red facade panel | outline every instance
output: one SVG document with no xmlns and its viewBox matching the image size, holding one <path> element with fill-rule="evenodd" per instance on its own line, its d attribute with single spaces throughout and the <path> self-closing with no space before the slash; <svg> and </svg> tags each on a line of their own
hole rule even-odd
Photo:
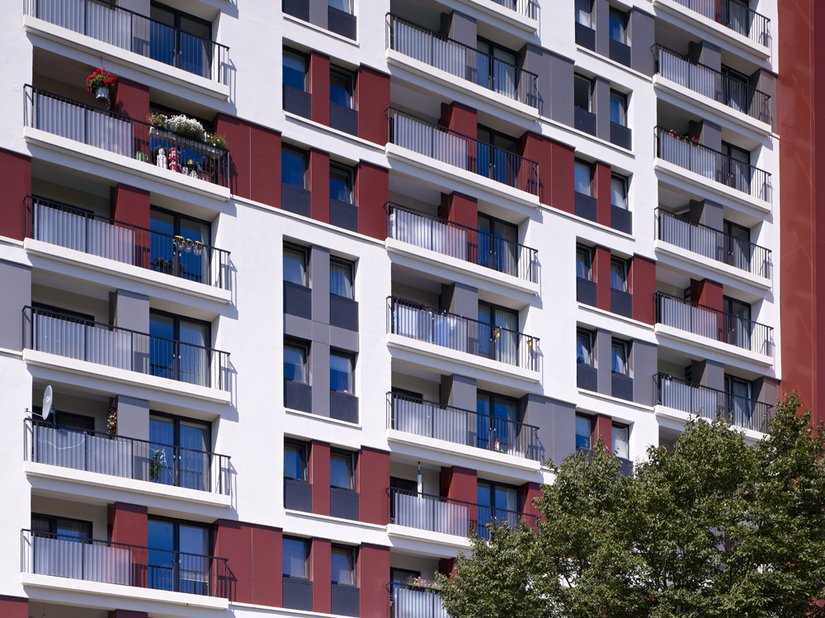
<svg viewBox="0 0 825 618">
<path fill-rule="evenodd" d="M 441 125 L 451 130 L 472 138 L 476 138 L 477 134 L 477 111 L 474 109 L 456 102 L 441 104 Z"/>
<path fill-rule="evenodd" d="M 522 510 L 525 515 L 539 516 L 539 512 L 533 501 L 541 496 L 541 486 L 537 483 L 528 482 L 521 486 L 521 491 L 523 498 L 523 505 Z"/>
<path fill-rule="evenodd" d="M 313 441 L 310 451 L 309 474 L 312 487 L 312 511 L 317 514 L 326 515 L 330 515 L 330 448 L 329 444 L 317 441 Z"/>
<path fill-rule="evenodd" d="M 390 80 L 389 76 L 368 67 L 362 66 L 358 70 L 356 86 L 356 103 L 358 111 L 358 136 L 369 141 L 383 145 L 387 143 L 388 135 L 388 127 L 387 110 L 390 105 Z"/>
<path fill-rule="evenodd" d="M 612 227 L 611 198 L 611 167 L 601 162 L 595 164 L 595 185 L 597 204 L 597 223 L 608 227 Z"/>
<path fill-rule="evenodd" d="M 358 459 L 358 468 L 357 473 L 359 497 L 359 515 L 361 521 L 382 525 L 389 523 L 389 504 L 387 499 L 390 476 L 390 453 L 362 446 Z"/>
<path fill-rule="evenodd" d="M 691 301 L 721 312 L 724 307 L 724 302 L 723 287 L 720 283 L 707 279 L 701 280 L 691 280 L 690 291 Z"/>
<path fill-rule="evenodd" d="M 30 157 L 0 148 L 0 186 L 4 187 L 0 195 L 0 235 L 2 235 L 21 240 L 25 237 L 25 229 L 26 215 L 24 211 L 24 197 L 31 193 L 31 161 Z M 28 223 L 31 227 L 31 214 L 28 214 Z"/>
<path fill-rule="evenodd" d="M 641 256 L 635 255 L 631 261 L 630 267 L 629 280 L 633 296 L 632 303 L 632 318 L 650 324 L 655 324 L 655 302 L 654 298 L 656 290 L 656 262 Z"/>
<path fill-rule="evenodd" d="M 593 441 L 594 445 L 601 439 L 603 446 L 607 451 L 612 453 L 612 417 L 603 415 L 597 415 L 595 420 L 593 434 Z"/>
<path fill-rule="evenodd" d="M 324 539 L 315 538 L 312 542 L 311 556 L 312 601 L 313 612 L 331 613 L 331 541 Z"/>
<path fill-rule="evenodd" d="M 364 617 L 377 618 L 385 618 L 389 616 L 390 601 L 387 584 L 390 579 L 390 548 L 363 544 L 360 548 L 358 554 L 358 581 L 360 589 L 360 615 Z"/>
<path fill-rule="evenodd" d="M 477 201 L 475 198 L 456 192 L 449 194 L 442 194 L 439 216 L 443 219 L 461 225 L 472 228 L 478 228 L 478 210 Z"/>
<path fill-rule="evenodd" d="M 519 145 L 521 155 L 538 164 L 538 193 L 541 203 L 552 206 L 551 199 L 551 191 L 553 175 L 552 160 L 552 140 L 531 132 L 526 132 L 520 140 Z M 527 170 L 525 167 L 524 171 L 526 179 Z"/>
<path fill-rule="evenodd" d="M 316 220 L 329 223 L 330 219 L 330 177 L 329 154 L 318 150 L 310 150 L 309 173 L 310 179 L 309 183 L 311 194 L 311 217 Z"/>
<path fill-rule="evenodd" d="M 277 607 L 282 605 L 282 532 L 278 529 L 226 520 L 219 520 L 215 526 L 215 537 L 214 552 L 217 557 L 227 558 L 231 584 L 231 598 L 236 601 Z"/>
<path fill-rule="evenodd" d="M 477 492 L 477 471 L 456 466 L 448 468 L 442 466 L 440 479 L 441 489 L 441 495 L 450 499 L 465 502 L 471 504 L 469 511 L 469 518 L 473 521 L 477 521 L 477 511 L 476 504 L 478 499 Z"/>
<path fill-rule="evenodd" d="M 330 58 L 313 50 L 310 55 L 309 70 L 310 91 L 312 95 L 311 100 L 311 119 L 314 121 L 324 125 L 329 126 L 330 122 Z"/>
<path fill-rule="evenodd" d="M 383 241 L 387 236 L 387 213 L 385 208 L 389 198 L 389 170 L 361 161 L 356 169 L 355 188 L 355 200 L 358 207 L 358 232 Z"/>
<path fill-rule="evenodd" d="M 611 253 L 609 249 L 596 246 L 594 252 L 593 269 L 596 286 L 596 306 L 606 311 L 611 311 L 612 307 L 611 294 Z"/>
<path fill-rule="evenodd" d="M 146 118 L 150 112 L 150 91 L 147 86 L 125 79 L 119 78 L 115 92 L 114 111 L 127 115 L 133 119 L 145 122 Z"/>
<path fill-rule="evenodd" d="M 112 217 L 119 222 L 140 227 L 149 230 L 151 226 L 150 199 L 150 193 L 144 190 L 120 184 L 112 189 Z M 149 234 L 136 234 L 135 239 L 135 264 L 144 267 L 149 266 L 151 248 Z"/>
<path fill-rule="evenodd" d="M 110 539 L 113 543 L 123 543 L 144 548 L 148 546 L 148 507 L 117 502 L 109 506 L 108 512 Z M 145 578 L 148 564 L 148 553 L 144 551 L 132 551 L 131 560 L 137 578 Z M 135 585 L 146 586 L 146 581 L 135 581 Z"/>
<path fill-rule="evenodd" d="M 8 596 L 0 596 L 0 615 L 4 618 L 28 618 L 28 599 Z"/>
<path fill-rule="evenodd" d="M 281 138 L 278 132 L 223 114 L 218 114 L 216 121 L 216 133 L 225 138 L 230 154 L 230 189 L 233 194 L 258 201 L 276 207 L 280 207 L 281 159 Z"/>
<path fill-rule="evenodd" d="M 549 205 L 565 212 L 575 213 L 574 175 L 575 149 L 551 140 L 550 151 L 550 184 Z M 541 201 L 548 204 L 547 200 Z"/>
</svg>

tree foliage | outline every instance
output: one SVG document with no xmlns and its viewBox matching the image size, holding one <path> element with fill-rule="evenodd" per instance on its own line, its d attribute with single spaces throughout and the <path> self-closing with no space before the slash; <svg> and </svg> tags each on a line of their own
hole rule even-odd
<svg viewBox="0 0 825 618">
<path fill-rule="evenodd" d="M 545 486 L 535 505 L 543 517 L 536 529 L 492 528 L 489 540 L 473 539 L 473 553 L 458 558 L 454 578 L 439 577 L 445 609 L 454 617 L 523 618 L 741 618 L 825 616 L 815 599 L 825 599 L 825 427 L 812 428 L 810 414 L 799 414 L 799 399 L 793 394 L 776 409 L 769 436 L 752 446 L 723 419 L 690 421 L 672 449 L 653 447 L 631 477 L 622 477 L 617 460 L 598 447 L 593 454 L 574 454 L 556 469 L 555 483 Z"/>
</svg>

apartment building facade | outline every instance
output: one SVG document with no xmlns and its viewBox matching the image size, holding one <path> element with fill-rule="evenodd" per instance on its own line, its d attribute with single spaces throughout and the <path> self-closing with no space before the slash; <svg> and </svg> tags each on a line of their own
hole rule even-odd
<svg viewBox="0 0 825 618">
<path fill-rule="evenodd" d="M 563 0 L 24 0 L 0 26 L 6 50 L 0 121 L 0 281 L 0 376 L 5 402 L 0 460 L 8 472 L 0 549 L 0 615 L 18 618 L 341 616 L 432 618 L 446 615 L 431 584 L 490 522 L 535 522 L 532 500 L 553 477 L 547 463 L 604 444 L 630 473 L 651 445 L 672 445 L 690 415 L 723 416 L 758 441 L 779 397 L 783 343 L 780 333 L 780 213 L 777 1 L 769 0 Z M 86 86 L 87 76 L 101 67 L 117 78 L 104 93 Z"/>
</svg>

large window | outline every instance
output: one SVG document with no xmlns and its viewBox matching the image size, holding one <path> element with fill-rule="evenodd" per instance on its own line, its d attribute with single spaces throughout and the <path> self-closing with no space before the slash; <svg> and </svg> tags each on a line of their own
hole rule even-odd
<svg viewBox="0 0 825 618">
<path fill-rule="evenodd" d="M 354 548 L 337 545 L 333 545 L 331 551 L 331 583 L 335 585 L 345 585 L 356 586 L 355 567 L 355 553 Z"/>
<path fill-rule="evenodd" d="M 354 456 L 352 452 L 337 450 L 332 450 L 330 454 L 330 486 L 342 489 L 355 490 L 354 462 Z"/>
<path fill-rule="evenodd" d="M 593 281 L 592 270 L 592 248 L 580 245 L 577 245 L 576 250 L 576 277 L 590 281 Z"/>
<path fill-rule="evenodd" d="M 354 394 L 354 368 L 355 360 L 354 355 L 345 352 L 335 351 L 330 352 L 330 391 L 339 392 Z"/>
<path fill-rule="evenodd" d="M 514 529 L 518 524 L 519 511 L 518 504 L 518 490 L 514 487 L 486 481 L 479 481 L 477 487 L 479 534 L 483 534 L 486 524 L 494 522 L 498 525 L 507 524 Z"/>
<path fill-rule="evenodd" d="M 575 422 L 575 445 L 577 450 L 589 450 L 592 446 L 592 436 L 593 430 L 591 417 L 582 415 L 576 415 Z"/>
<path fill-rule="evenodd" d="M 574 165 L 574 174 L 575 192 L 592 197 L 593 177 L 593 169 L 591 163 L 576 159 Z"/>
<path fill-rule="evenodd" d="M 519 315 L 516 311 L 487 303 L 480 302 L 478 307 L 479 333 L 479 355 L 517 365 L 519 340 L 518 333 Z"/>
<path fill-rule="evenodd" d="M 615 174 L 611 174 L 611 205 L 620 208 L 624 210 L 628 210 L 628 181 L 626 177 Z"/>
<path fill-rule="evenodd" d="M 307 185 L 308 157 L 305 152 L 297 149 L 286 147 L 282 147 L 282 183 L 306 189 Z"/>
<path fill-rule="evenodd" d="M 152 233 L 150 241 L 150 263 L 152 270 L 177 276 L 201 283 L 209 283 L 209 265 L 210 251 L 208 247 L 211 240 L 210 223 L 152 206 L 150 214 L 150 228 Z M 178 237 L 182 237 L 185 242 L 180 242 Z"/>
<path fill-rule="evenodd" d="M 330 258 L 330 293 L 337 296 L 354 299 L 354 288 L 353 284 L 354 278 L 354 264 L 350 261 L 335 257 Z"/>
<path fill-rule="evenodd" d="M 328 0 L 328 6 L 335 9 L 342 11 L 349 14 L 353 14 L 353 0 Z"/>
<path fill-rule="evenodd" d="M 330 199 L 349 204 L 353 204 L 353 176 L 352 169 L 338 164 L 330 164 Z"/>
<path fill-rule="evenodd" d="M 301 442 L 287 440 L 284 444 L 284 477 L 291 479 L 304 481 L 308 481 L 307 468 L 307 445 Z"/>
<path fill-rule="evenodd" d="M 164 63 L 179 67 L 184 70 L 206 77 L 210 75 L 212 48 L 211 23 L 153 1 L 150 10 L 149 34 L 148 39 L 150 46 L 149 57 Z"/>
<path fill-rule="evenodd" d="M 150 480 L 160 483 L 202 490 L 210 490 L 211 450 L 211 425 L 206 422 L 187 419 L 161 413 L 153 412 L 150 416 L 150 451 L 152 458 L 150 473 Z"/>
<path fill-rule="evenodd" d="M 152 338 L 150 349 L 150 363 L 152 375 L 163 377 L 203 386 L 211 386 L 211 349 L 211 329 L 209 323 L 183 318 L 153 310 L 150 314 L 150 334 Z"/>
<path fill-rule="evenodd" d="M 625 459 L 629 459 L 629 426 L 614 423 L 612 426 L 612 448 L 613 454 L 617 457 Z"/>
<path fill-rule="evenodd" d="M 204 595 L 209 592 L 211 561 L 208 555 L 210 548 L 210 529 L 203 525 L 166 519 L 150 517 L 148 523 L 148 583 L 150 588 Z"/>
<path fill-rule="evenodd" d="M 349 109 L 354 109 L 354 78 L 352 73 L 343 69 L 336 67 L 331 68 L 330 83 L 330 99 L 332 103 L 336 104 Z"/>
<path fill-rule="evenodd" d="M 282 542 L 283 576 L 293 578 L 309 579 L 309 558 L 310 542 L 306 539 L 284 536 Z"/>
<path fill-rule="evenodd" d="M 585 329 L 577 329 L 577 339 L 576 343 L 577 363 L 590 366 L 594 366 L 593 347 L 593 333 Z"/>
<path fill-rule="evenodd" d="M 624 292 L 628 292 L 627 277 L 627 263 L 625 260 L 614 257 L 611 260 L 611 287 L 612 289 Z"/>
<path fill-rule="evenodd" d="M 582 75 L 574 74 L 574 103 L 575 107 L 588 112 L 592 112 L 593 84 L 592 80 Z"/>
<path fill-rule="evenodd" d="M 302 91 L 307 91 L 307 65 L 307 57 L 303 54 L 292 50 L 284 49 L 283 54 L 283 86 Z"/>
<path fill-rule="evenodd" d="M 309 282 L 307 265 L 308 261 L 306 248 L 294 245 L 285 244 L 283 251 L 283 280 L 298 285 L 305 287 L 309 287 Z"/>
<path fill-rule="evenodd" d="M 35 536 L 43 536 L 56 538 L 61 540 L 82 542 L 92 539 L 92 522 L 56 516 L 32 513 L 31 520 L 31 528 Z"/>
<path fill-rule="evenodd" d="M 309 384 L 309 375 L 307 362 L 308 354 L 308 346 L 302 343 L 293 341 L 285 342 L 283 350 L 284 358 L 284 380 L 289 381 Z"/>
<path fill-rule="evenodd" d="M 614 339 L 613 338 L 611 348 L 611 368 L 613 373 L 624 375 L 629 375 L 628 358 L 628 343 L 622 340 Z"/>
<path fill-rule="evenodd" d="M 503 452 L 507 452 L 514 448 L 517 437 L 517 428 L 515 424 L 518 420 L 519 410 L 518 401 L 512 398 L 481 391 L 477 392 L 477 435 L 478 447 Z"/>
<path fill-rule="evenodd" d="M 612 89 L 610 92 L 610 114 L 611 122 L 626 127 L 627 125 L 627 95 Z"/>
<path fill-rule="evenodd" d="M 611 39 L 625 45 L 628 44 L 627 30 L 628 14 L 616 8 L 611 8 L 609 12 L 609 35 Z"/>
</svg>

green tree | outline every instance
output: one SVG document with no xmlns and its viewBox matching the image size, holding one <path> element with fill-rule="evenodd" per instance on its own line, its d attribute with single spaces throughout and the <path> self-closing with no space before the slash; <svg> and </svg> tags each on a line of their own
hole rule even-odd
<svg viewBox="0 0 825 618">
<path fill-rule="evenodd" d="M 618 462 L 598 447 L 593 454 L 576 453 L 555 469 L 555 480 L 534 503 L 543 517 L 536 529 L 492 528 L 489 540 L 472 539 L 472 553 L 458 558 L 454 578 L 439 577 L 445 608 L 456 618 L 484 617 L 495 618 L 741 618 L 825 616 L 825 610 L 813 600 L 825 598 L 825 427 L 812 428 L 810 414 L 799 414 L 799 400 L 794 394 L 778 406 L 767 438 L 752 446 L 725 421 L 691 420 L 672 449 L 652 448 L 631 477 L 621 476 Z"/>
</svg>

